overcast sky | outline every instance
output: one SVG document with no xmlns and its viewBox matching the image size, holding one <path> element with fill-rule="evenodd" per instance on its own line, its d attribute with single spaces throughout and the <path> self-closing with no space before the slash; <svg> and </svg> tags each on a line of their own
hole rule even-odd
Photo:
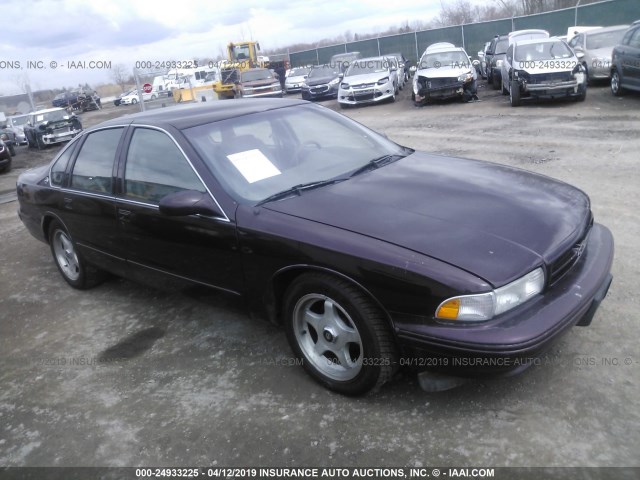
<svg viewBox="0 0 640 480">
<path fill-rule="evenodd" d="M 217 57 L 229 41 L 258 40 L 264 50 L 282 47 L 298 42 L 313 42 L 342 34 L 348 30 L 352 33 L 382 32 L 407 20 L 431 20 L 440 11 L 440 0 L 418 0 L 407 2 L 356 0 L 292 1 L 274 0 L 246 0 L 238 2 L 220 2 L 213 0 L 183 0 L 168 2 L 133 0 L 95 1 L 76 0 L 2 0 L 3 25 L 0 40 L 0 95 L 21 93 L 19 85 L 27 75 L 33 90 L 74 86 L 86 82 L 93 86 L 111 82 L 110 70 L 102 68 L 73 69 L 68 67 L 68 62 L 91 61 L 125 65 L 130 72 L 136 61 L 153 60 L 186 60 Z M 473 3 L 484 4 L 489 0 L 473 0 Z M 51 67 L 53 61 L 57 63 L 56 69 Z M 28 61 L 38 62 L 29 67 Z"/>
</svg>

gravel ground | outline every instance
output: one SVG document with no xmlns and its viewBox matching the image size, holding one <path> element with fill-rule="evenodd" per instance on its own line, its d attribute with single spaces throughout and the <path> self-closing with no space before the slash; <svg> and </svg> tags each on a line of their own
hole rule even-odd
<svg viewBox="0 0 640 480">
<path fill-rule="evenodd" d="M 30 237 L 17 218 L 15 202 L 0 205 L 0 240 L 3 246 L 0 277 L 0 466 L 414 466 L 447 465 L 511 466 L 640 466 L 640 409 L 640 362 L 637 282 L 640 262 L 638 207 L 640 94 L 615 99 L 604 85 L 590 88 L 586 102 L 538 103 L 511 109 L 505 96 L 482 85 L 479 102 L 468 104 L 449 102 L 421 108 L 412 107 L 406 88 L 396 103 L 344 110 L 345 114 L 403 144 L 425 150 L 513 165 L 570 182 L 590 194 L 596 220 L 612 229 L 616 242 L 613 285 L 590 327 L 573 329 L 556 344 L 543 365 L 536 365 L 518 377 L 477 380 L 451 391 L 428 394 L 421 391 L 413 375 L 403 371 L 377 394 L 355 400 L 325 391 L 294 364 L 283 332 L 268 323 L 249 318 L 235 299 L 198 289 L 165 294 L 118 278 L 86 293 L 70 289 L 56 271 L 47 246 Z M 0 193 L 14 188 L 16 175 L 26 168 L 48 161 L 57 149 L 36 152 L 21 148 L 10 174 L 0 176 Z M 85 126 L 137 108 L 107 108 L 82 115 Z"/>
</svg>

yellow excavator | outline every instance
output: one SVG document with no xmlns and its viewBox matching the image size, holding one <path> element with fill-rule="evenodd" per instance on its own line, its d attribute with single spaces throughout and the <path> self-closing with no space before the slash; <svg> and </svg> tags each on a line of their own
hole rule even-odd
<svg viewBox="0 0 640 480">
<path fill-rule="evenodd" d="M 235 84 L 239 79 L 240 72 L 245 71 L 251 68 L 262 66 L 257 53 L 260 49 L 259 42 L 248 41 L 246 42 L 232 42 L 227 45 L 227 50 L 228 60 L 220 63 L 220 76 L 218 81 L 213 84 L 213 89 L 217 94 L 219 99 L 227 99 L 234 98 L 235 94 Z"/>
</svg>

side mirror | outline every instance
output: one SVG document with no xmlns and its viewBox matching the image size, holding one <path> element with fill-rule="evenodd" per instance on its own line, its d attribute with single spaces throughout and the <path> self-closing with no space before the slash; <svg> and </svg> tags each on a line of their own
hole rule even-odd
<svg viewBox="0 0 640 480">
<path fill-rule="evenodd" d="M 160 200 L 159 205 L 159 211 L 163 214 L 169 216 L 186 216 L 199 214 L 200 215 L 219 217 L 223 217 L 224 215 L 220 208 L 215 203 L 211 198 L 208 193 L 203 193 L 192 190 L 186 190 L 182 191 L 176 192 L 167 195 Z"/>
</svg>

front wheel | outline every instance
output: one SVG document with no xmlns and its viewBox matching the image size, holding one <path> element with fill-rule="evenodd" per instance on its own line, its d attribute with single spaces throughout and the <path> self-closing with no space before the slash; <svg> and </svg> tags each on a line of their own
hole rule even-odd
<svg viewBox="0 0 640 480">
<path fill-rule="evenodd" d="M 516 107 L 520 105 L 520 92 L 519 83 L 516 81 L 511 81 L 509 90 L 510 102 L 510 103 L 512 107 Z"/>
<path fill-rule="evenodd" d="M 49 240 L 50 246 L 55 263 L 66 282 L 73 287 L 79 289 L 89 289 L 99 284 L 106 278 L 106 274 L 102 271 L 86 263 L 76 248 L 75 244 L 66 230 L 59 222 L 53 221 L 49 229 Z"/>
<path fill-rule="evenodd" d="M 397 365 L 397 351 L 388 326 L 380 309 L 361 291 L 346 281 L 320 273 L 310 273 L 300 276 L 285 294 L 285 327 L 289 343 L 296 357 L 302 360 L 305 370 L 317 381 L 329 389 L 348 395 L 360 395 L 379 388 L 393 375 Z"/>
</svg>

